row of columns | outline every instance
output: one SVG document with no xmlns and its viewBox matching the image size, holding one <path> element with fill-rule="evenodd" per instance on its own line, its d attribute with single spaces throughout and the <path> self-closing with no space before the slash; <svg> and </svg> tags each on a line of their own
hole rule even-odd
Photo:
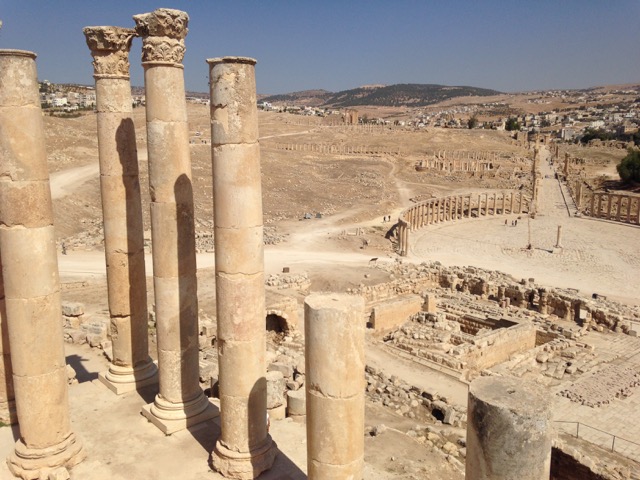
<svg viewBox="0 0 640 480">
<path fill-rule="evenodd" d="M 628 195 L 619 195 L 607 193 L 591 193 L 590 206 L 589 214 L 593 217 L 620 222 L 640 224 L 640 197 Z M 582 202 L 582 195 L 580 190 L 580 201 L 577 202 L 579 208 Z"/>
<path fill-rule="evenodd" d="M 496 215 L 500 210 L 500 214 L 521 214 L 527 211 L 526 197 L 523 193 L 514 191 L 509 193 L 490 193 L 478 194 L 475 203 L 472 194 L 460 195 L 427 200 L 412 206 L 401 213 L 397 226 L 398 252 L 400 256 L 407 256 L 409 249 L 409 232 L 433 224 L 466 218 L 471 218 L 473 210 L 477 211 L 477 216 Z M 500 202 L 501 209 L 497 206 Z"/>
<path fill-rule="evenodd" d="M 455 150 L 449 151 L 443 150 L 439 150 L 436 152 L 431 153 L 435 158 L 443 160 L 447 159 L 460 160 L 483 160 L 489 162 L 493 162 L 498 160 L 499 156 L 498 152 L 477 151 Z"/>
<path fill-rule="evenodd" d="M 230 478 L 254 478 L 272 465 L 277 450 L 266 430 L 264 287 L 261 194 L 254 66 L 253 59 L 229 57 L 210 60 L 213 156 L 215 191 L 216 269 L 221 409 L 221 434 L 212 456 L 214 467 Z M 9 463 L 13 473 L 25 479 L 48 477 L 48 470 L 71 466 L 83 458 L 82 447 L 70 430 L 67 385 L 60 316 L 61 306 L 51 203 L 33 54 L 1 55 L 2 72 L 10 78 L 27 71 L 31 89 L 32 129 L 15 128 L 19 131 L 35 132 L 36 143 L 16 139 L 33 154 L 33 166 L 20 153 L 3 159 L 0 186 L 0 236 L 6 292 L 8 328 L 12 349 L 13 373 L 21 435 Z M 167 434 L 204 419 L 199 406 L 203 395 L 197 380 L 197 320 L 192 195 L 182 71 L 176 63 L 182 57 L 158 58 L 154 46 L 171 44 L 181 51 L 188 18 L 180 11 L 162 10 L 135 17 L 144 45 L 144 56 L 152 223 L 155 299 L 157 308 L 160 390 L 153 404 L 145 407 L 142 413 Z M 140 203 L 135 144 L 127 98 L 128 64 L 121 61 L 128 51 L 133 31 L 97 26 L 84 30 L 94 58 L 98 96 L 99 143 L 109 297 L 115 357 L 102 381 L 117 394 L 155 379 L 155 366 L 149 361 L 146 332 L 139 336 L 138 307 L 147 303 L 137 281 L 146 274 L 137 262 Z M 334 301 L 311 302 L 308 327 L 311 336 L 338 335 L 347 342 L 309 343 L 308 360 L 314 391 L 309 390 L 309 420 L 318 426 L 309 430 L 310 478 L 333 478 L 343 470 L 362 479 L 364 410 L 364 332 L 362 299 L 350 297 L 341 302 L 346 310 L 336 313 Z M 352 354 L 336 384 L 329 360 Z M 0 96 L 0 117 L 23 119 L 16 111 L 7 111 Z M 182 33 L 166 27 L 166 20 L 185 26 Z M 350 374 L 353 378 L 345 393 L 340 382 Z M 117 57 L 118 69 L 106 73 L 104 69 Z M 327 411 L 341 418 L 340 422 L 326 422 Z M 346 446 L 337 456 L 333 445 L 341 441 Z M 11 135 L 2 135 L 3 144 L 15 140 Z M 34 349 L 40 353 L 36 362 L 31 356 Z M 37 392 L 47 391 L 44 400 Z M 117 243 L 130 238 L 128 245 Z M 120 253 L 126 258 L 113 260 Z"/>
<path fill-rule="evenodd" d="M 499 193 L 490 193 L 478 194 L 475 202 L 472 194 L 452 196 L 428 200 L 415 205 L 404 211 L 401 216 L 413 230 L 432 224 L 465 218 L 471 218 L 474 208 L 479 216 L 502 214 L 520 214 L 526 211 L 526 198 L 521 192 Z"/>
<path fill-rule="evenodd" d="M 461 171 L 466 172 L 474 172 L 485 171 L 493 169 L 493 163 L 487 161 L 465 160 L 455 160 L 447 161 L 436 159 L 424 159 L 426 160 L 421 160 L 419 166 L 425 169 L 432 169 L 451 172 Z"/>
<path fill-rule="evenodd" d="M 338 145 L 326 144 L 298 144 L 294 143 L 288 144 L 276 143 L 275 148 L 279 150 L 296 151 L 305 151 L 321 153 L 354 154 L 383 154 L 396 155 L 400 154 L 400 146 L 396 149 L 389 149 L 388 147 L 370 146 L 359 145 L 359 146 Z"/>
</svg>

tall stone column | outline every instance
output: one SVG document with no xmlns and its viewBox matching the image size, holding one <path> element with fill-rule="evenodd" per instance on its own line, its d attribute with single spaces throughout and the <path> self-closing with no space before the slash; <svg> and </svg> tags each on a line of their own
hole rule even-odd
<svg viewBox="0 0 640 480">
<path fill-rule="evenodd" d="M 221 433 L 212 453 L 213 467 L 227 478 L 252 479 L 271 468 L 278 450 L 266 429 L 266 368 L 265 363 L 266 345 L 263 234 L 260 153 L 256 99 L 255 72 L 255 59 L 241 57 L 209 58 L 211 119 L 214 203 L 216 295 L 218 326 L 218 350 L 220 385 Z"/>
<path fill-rule="evenodd" d="M 99 375 L 100 380 L 117 395 L 157 382 L 157 368 L 148 353 L 148 319 L 142 209 L 134 126 L 132 116 L 132 104 L 128 56 L 132 40 L 135 35 L 135 30 L 116 27 L 86 27 L 83 31 L 92 54 L 96 87 L 97 117 L 101 188 L 107 279 L 113 355 L 108 371 Z"/>
<path fill-rule="evenodd" d="M 167 435 L 213 417 L 217 412 L 205 396 L 199 385 L 198 322 L 194 213 L 187 117 L 182 60 L 185 52 L 184 39 L 187 33 L 188 16 L 185 12 L 169 9 L 159 9 L 151 13 L 135 15 L 136 30 L 143 40 L 142 57 L 146 95 L 147 142 L 151 201 L 150 205 L 153 252 L 153 269 L 156 312 L 159 377 L 159 392 L 153 403 L 143 407 L 142 414 Z"/>
<path fill-rule="evenodd" d="M 35 53 L 15 50 L 0 50 L 0 187 L 0 252 L 2 259 L 6 312 L 17 414 L 21 434 L 8 461 L 9 468 L 14 475 L 24 479 L 47 478 L 50 472 L 75 465 L 84 458 L 83 447 L 71 429 L 69 414 L 68 393 L 61 315 L 61 301 L 52 206 L 35 60 Z"/>
<path fill-rule="evenodd" d="M 307 467 L 309 480 L 362 479 L 364 463 L 364 397 L 365 386 L 364 371 L 364 342 L 365 324 L 362 319 L 364 312 L 364 300 L 360 297 L 344 294 L 312 294 L 305 299 L 305 365 L 307 377 L 305 381 L 307 417 Z"/>
<path fill-rule="evenodd" d="M 548 480 L 550 473 L 552 434 L 550 402 L 548 395 L 533 383 L 509 377 L 480 377 L 470 384 L 468 399 L 467 449 L 465 476 L 465 480 Z"/>
</svg>

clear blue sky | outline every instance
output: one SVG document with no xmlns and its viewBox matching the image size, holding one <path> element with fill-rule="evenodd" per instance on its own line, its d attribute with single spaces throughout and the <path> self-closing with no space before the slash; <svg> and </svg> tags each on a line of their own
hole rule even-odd
<svg viewBox="0 0 640 480">
<path fill-rule="evenodd" d="M 561 88 L 578 88 L 617 83 L 640 83 L 640 0 L 548 0 L 528 1 L 384 0 L 245 1 L 239 0 L 209 1 L 201 0 L 162 2 L 122 0 L 0 0 L 0 18 L 4 23 L 0 36 L 0 47 L 30 50 L 37 53 L 39 77 L 53 82 L 93 84 L 91 58 L 82 33 L 83 26 L 98 25 L 133 27 L 132 15 L 166 7 L 184 10 L 190 14 L 189 33 L 186 40 L 185 74 L 187 89 L 206 92 L 208 71 L 205 58 L 230 55 L 250 56 L 258 59 L 257 72 L 258 92 L 271 94 L 318 88 L 336 91 L 374 83 L 435 83 L 449 85 L 467 85 L 509 91 Z M 140 58 L 141 41 L 136 39 L 131 54 L 132 84 L 143 86 Z"/>
</svg>

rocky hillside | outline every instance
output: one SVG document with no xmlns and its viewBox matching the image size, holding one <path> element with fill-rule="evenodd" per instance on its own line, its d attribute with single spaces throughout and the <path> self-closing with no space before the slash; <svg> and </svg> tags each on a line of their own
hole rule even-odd
<svg viewBox="0 0 640 480">
<path fill-rule="evenodd" d="M 387 106 L 408 106 L 419 107 L 433 104 L 456 97 L 467 96 L 489 96 L 501 93 L 495 90 L 464 86 L 449 86 L 430 84 L 396 84 L 385 86 L 381 85 L 371 86 L 366 86 L 334 93 L 323 90 L 310 90 L 266 97 L 262 100 L 275 103 L 286 103 L 292 105 L 297 105 L 339 107 L 344 107 L 364 105 Z"/>
</svg>

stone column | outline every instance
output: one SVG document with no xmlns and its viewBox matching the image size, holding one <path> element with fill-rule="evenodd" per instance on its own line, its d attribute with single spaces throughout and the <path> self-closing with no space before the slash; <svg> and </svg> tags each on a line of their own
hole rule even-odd
<svg viewBox="0 0 640 480">
<path fill-rule="evenodd" d="M 558 225 L 557 230 L 557 239 L 555 247 L 558 248 L 562 248 L 561 240 L 562 230 L 562 226 L 560 225 Z"/>
<path fill-rule="evenodd" d="M 69 414 L 68 390 L 61 317 L 61 303 L 54 224 L 35 59 L 35 53 L 15 50 L 0 50 L 0 194 L 0 246 L 6 313 L 15 397 L 20 433 L 13 452 L 7 460 L 9 468 L 15 476 L 25 479 L 47 478 L 50 472 L 76 465 L 84 458 L 83 448 L 71 429 Z"/>
<path fill-rule="evenodd" d="M 225 57 L 207 60 L 210 69 L 211 121 L 214 203 L 216 295 L 218 327 L 220 386 L 221 432 L 212 454 L 213 467 L 227 477 L 243 479 L 254 478 L 271 467 L 278 450 L 267 431 L 266 420 L 266 392 L 265 363 L 266 345 L 262 195 L 255 78 L 255 59 L 240 57 Z"/>
<path fill-rule="evenodd" d="M 132 104 L 128 55 L 135 30 L 114 27 L 87 27 L 83 31 L 92 54 L 96 87 L 97 115 L 101 189 L 108 291 L 113 357 L 108 371 L 99 375 L 100 380 L 117 395 L 157 382 L 157 368 L 148 354 L 148 319 L 142 211 L 135 132 L 132 116 Z"/>
<path fill-rule="evenodd" d="M 137 32 L 143 39 L 143 61 L 146 98 L 147 142 L 151 201 L 150 206 L 153 249 L 153 269 L 156 312 L 159 377 L 159 392 L 153 403 L 143 407 L 142 414 L 167 435 L 213 417 L 218 413 L 205 396 L 199 385 L 198 317 L 193 196 L 192 189 L 190 152 L 183 73 L 184 39 L 187 33 L 188 16 L 185 12 L 169 9 L 159 9 L 153 12 L 134 16 Z"/>
<path fill-rule="evenodd" d="M 307 413 L 307 467 L 309 480 L 362 479 L 364 463 L 364 395 L 365 388 L 364 369 L 364 300 L 360 297 L 344 294 L 312 294 L 305 299 L 305 361 L 306 377 L 305 382 Z"/>
<path fill-rule="evenodd" d="M 548 395 L 536 385 L 527 381 L 508 377 L 480 377 L 470 384 L 468 399 L 467 449 L 465 480 L 548 480 L 550 473 L 552 434 L 550 402 Z"/>
</svg>

